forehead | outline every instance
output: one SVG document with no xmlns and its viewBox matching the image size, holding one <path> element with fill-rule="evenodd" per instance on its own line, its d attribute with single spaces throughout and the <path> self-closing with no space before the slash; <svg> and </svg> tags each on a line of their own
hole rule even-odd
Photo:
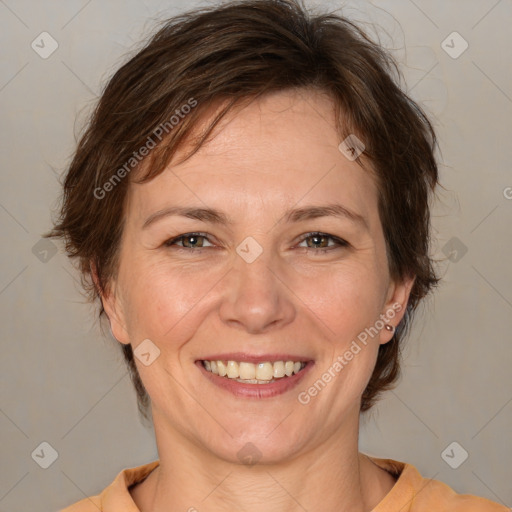
<svg viewBox="0 0 512 512">
<path fill-rule="evenodd" d="M 327 95 L 312 90 L 280 91 L 265 96 L 244 107 L 229 112 L 222 120 L 199 150 L 185 162 L 174 165 L 174 160 L 179 162 L 189 148 L 180 149 L 165 170 L 149 182 L 130 186 L 129 203 L 137 206 L 127 211 L 141 218 L 159 209 L 174 205 L 185 206 L 190 204 L 218 209 L 250 217 L 251 212 L 257 217 L 262 214 L 262 210 L 314 204 L 340 202 L 368 218 L 375 220 L 377 193 L 375 181 L 369 170 L 346 158 L 339 150 L 340 136 L 335 126 L 334 104 Z M 203 123 L 211 122 L 211 116 L 205 116 Z M 205 126 L 197 126 L 195 131 L 200 132 Z"/>
</svg>

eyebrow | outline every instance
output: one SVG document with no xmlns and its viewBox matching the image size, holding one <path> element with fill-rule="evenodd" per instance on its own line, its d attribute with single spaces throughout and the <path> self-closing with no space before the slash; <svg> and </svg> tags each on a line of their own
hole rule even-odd
<svg viewBox="0 0 512 512">
<path fill-rule="evenodd" d="M 355 212 L 340 204 L 330 204 L 326 205 L 316 205 L 292 209 L 288 210 L 281 218 L 286 222 L 298 222 L 322 217 L 333 216 L 347 219 L 354 223 L 358 224 L 365 229 L 369 230 L 368 222 L 365 217 Z M 229 218 L 226 214 L 218 210 L 210 208 L 188 207 L 182 207 L 174 206 L 157 211 L 148 217 L 141 228 L 145 229 L 154 223 L 168 216 L 179 216 L 210 223 L 222 225 L 230 225 L 234 224 L 233 220 Z"/>
</svg>

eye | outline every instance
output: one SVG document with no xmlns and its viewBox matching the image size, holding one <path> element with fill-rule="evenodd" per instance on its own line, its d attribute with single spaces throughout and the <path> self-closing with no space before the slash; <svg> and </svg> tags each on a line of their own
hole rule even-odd
<svg viewBox="0 0 512 512">
<path fill-rule="evenodd" d="M 206 245 L 204 245 L 204 241 L 208 239 L 206 233 L 187 233 L 178 236 L 166 241 L 164 245 L 168 247 L 176 245 L 180 249 L 189 249 L 202 248 L 209 247 Z M 177 244 L 181 243 L 181 245 Z"/>
<path fill-rule="evenodd" d="M 326 233 L 318 232 L 313 232 L 305 235 L 299 243 L 306 242 L 307 247 L 302 246 L 302 248 L 309 249 L 313 249 L 313 252 L 320 252 L 324 253 L 342 247 L 349 246 L 348 242 L 344 240 Z M 214 247 L 209 241 L 206 233 L 195 232 L 191 233 L 185 233 L 168 240 L 163 244 L 167 247 L 175 246 L 178 250 L 199 250 L 209 246 Z M 205 240 L 209 244 L 205 246 Z M 335 243 L 329 244 L 329 240 Z"/>
<path fill-rule="evenodd" d="M 306 249 L 316 249 L 312 252 L 322 252 L 324 253 L 337 248 L 344 247 L 350 245 L 344 240 L 333 236 L 326 233 L 317 232 L 309 233 L 302 238 L 300 243 L 306 242 L 307 246 Z M 329 240 L 334 241 L 334 243 L 329 245 Z"/>
</svg>

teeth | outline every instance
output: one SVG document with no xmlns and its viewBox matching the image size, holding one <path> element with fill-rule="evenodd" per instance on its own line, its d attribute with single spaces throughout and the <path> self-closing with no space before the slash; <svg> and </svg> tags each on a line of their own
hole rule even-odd
<svg viewBox="0 0 512 512">
<path fill-rule="evenodd" d="M 305 367 L 306 363 L 298 361 L 299 362 L 289 361 L 263 362 L 255 364 L 249 362 L 225 361 L 205 361 L 202 362 L 206 370 L 223 377 L 229 378 L 240 382 L 254 384 L 270 383 L 277 379 L 292 375 L 297 373 Z"/>
<path fill-rule="evenodd" d="M 274 380 L 269 381 L 253 379 L 243 380 L 245 379 L 234 379 L 237 381 L 242 383 L 251 384 L 267 384 L 273 382 Z"/>
<path fill-rule="evenodd" d="M 264 363 L 259 363 L 256 367 L 256 379 L 260 380 L 269 381 L 273 378 L 273 366 L 270 362 L 266 362 Z"/>
<path fill-rule="evenodd" d="M 282 361 L 275 361 L 273 365 L 273 377 L 276 378 L 281 378 L 285 376 L 285 363 Z"/>
<path fill-rule="evenodd" d="M 221 361 L 217 361 L 217 373 L 221 376 L 225 376 L 227 373 L 227 369 L 223 362 Z"/>
<path fill-rule="evenodd" d="M 234 361 L 228 361 L 227 368 L 227 377 L 232 379 L 237 378 L 240 376 L 238 363 Z"/>
<path fill-rule="evenodd" d="M 255 365 L 251 363 L 243 362 L 242 361 L 239 365 L 239 373 L 240 379 L 247 380 L 255 379 L 256 375 Z"/>
</svg>

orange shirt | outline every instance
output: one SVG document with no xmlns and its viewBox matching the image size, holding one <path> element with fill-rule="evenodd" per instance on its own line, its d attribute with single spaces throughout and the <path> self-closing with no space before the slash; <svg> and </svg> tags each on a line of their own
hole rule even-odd
<svg viewBox="0 0 512 512">
<path fill-rule="evenodd" d="M 398 478 L 394 486 L 372 512 L 510 512 L 511 509 L 499 504 L 480 497 L 464 494 L 458 494 L 448 486 L 440 481 L 423 478 L 415 467 L 409 464 L 388 459 L 382 459 L 370 457 L 375 463 Z M 132 485 L 141 481 L 155 468 L 159 465 L 159 461 L 155 461 L 148 464 L 133 468 L 126 469 L 120 472 L 112 483 L 99 495 L 84 499 L 59 512 L 140 512 L 131 497 L 128 488 Z"/>
</svg>

